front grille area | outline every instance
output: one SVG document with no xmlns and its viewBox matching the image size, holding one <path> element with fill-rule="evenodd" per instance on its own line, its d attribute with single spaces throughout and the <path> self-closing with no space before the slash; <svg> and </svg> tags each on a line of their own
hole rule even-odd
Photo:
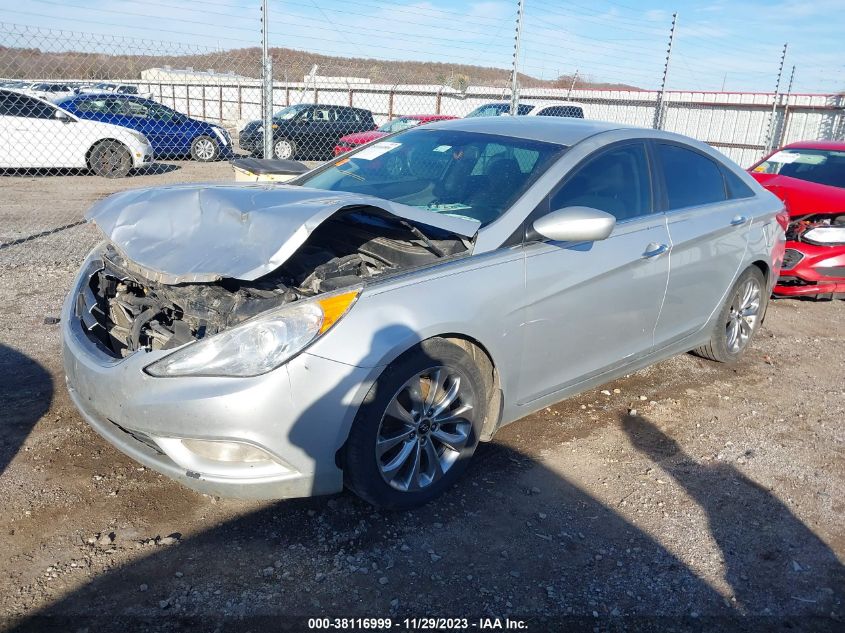
<svg viewBox="0 0 845 633">
<path fill-rule="evenodd" d="M 784 255 L 782 269 L 789 270 L 793 268 L 803 259 L 804 255 L 800 251 L 793 249 L 785 249 Z"/>
</svg>

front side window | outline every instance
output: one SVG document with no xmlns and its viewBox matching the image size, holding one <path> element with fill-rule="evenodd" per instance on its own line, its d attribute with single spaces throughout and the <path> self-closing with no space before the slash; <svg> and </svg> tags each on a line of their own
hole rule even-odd
<svg viewBox="0 0 845 633">
<path fill-rule="evenodd" d="M 614 215 L 618 221 L 649 215 L 653 210 L 648 160 L 644 143 L 632 143 L 604 150 L 580 167 L 576 171 L 552 197 L 550 201 L 550 210 L 556 210 L 568 207 L 581 206 L 597 209 Z"/>
<path fill-rule="evenodd" d="M 54 116 L 56 109 L 48 104 L 22 94 L 11 93 L 7 93 L 0 106 L 0 114 L 17 117 L 25 118 L 48 119 Z"/>
<path fill-rule="evenodd" d="M 306 104 L 296 104 L 284 108 L 273 115 L 273 118 L 279 120 L 290 120 L 295 118 L 305 110 L 311 107 Z"/>
<path fill-rule="evenodd" d="M 693 150 L 676 145 L 657 143 L 656 148 L 663 170 L 668 204 L 668 210 L 672 210 L 724 201 L 727 197 L 722 173 L 715 161 Z"/>
<path fill-rule="evenodd" d="M 80 112 L 102 114 L 109 113 L 108 103 L 106 99 L 85 99 L 76 103 L 76 109 Z"/>
<path fill-rule="evenodd" d="M 755 173 L 777 174 L 810 182 L 841 188 L 845 188 L 845 151 L 814 149 L 790 148 L 780 150 L 752 169 Z"/>
<path fill-rule="evenodd" d="M 432 212 L 475 219 L 484 225 L 499 219 L 565 148 L 560 145 L 538 141 L 453 130 L 431 130 L 424 126 L 399 133 L 388 140 L 380 141 L 340 157 L 328 166 L 298 180 L 296 184 L 333 191 L 344 191 L 379 197 Z"/>
</svg>

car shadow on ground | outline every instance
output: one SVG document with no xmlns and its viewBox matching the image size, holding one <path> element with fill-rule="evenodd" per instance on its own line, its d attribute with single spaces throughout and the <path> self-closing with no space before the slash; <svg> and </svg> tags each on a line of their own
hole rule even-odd
<svg viewBox="0 0 845 633">
<path fill-rule="evenodd" d="M 74 168 L 0 168 L 0 177 L 27 178 L 41 178 L 65 176 L 81 176 L 100 177 L 88 169 Z M 171 162 L 153 162 L 131 170 L 124 178 L 130 179 L 134 177 L 164 174 L 179 170 L 180 166 Z"/>
<path fill-rule="evenodd" d="M 390 617 L 396 622 L 415 616 L 525 618 L 529 631 L 582 630 L 699 631 L 841 630 L 842 567 L 830 549 L 777 498 L 730 466 L 705 466 L 689 458 L 674 440 L 643 418 L 626 417 L 619 421 L 634 447 L 669 474 L 707 514 L 711 534 L 690 533 L 690 538 L 713 539 L 725 560 L 724 573 L 733 595 L 719 591 L 654 537 L 584 490 L 584 484 L 502 443 L 481 444 L 465 475 L 444 496 L 421 508 L 403 513 L 378 511 L 346 492 L 332 497 L 271 502 L 167 541 L 116 535 L 106 546 L 131 550 L 132 562 L 112 567 L 33 614 L 9 624 L 14 631 L 164 631 L 192 629 L 207 631 L 309 630 L 307 622 L 293 617 Z M 295 421 L 288 438 L 303 449 L 322 420 L 317 406 Z M 378 361 L 379 336 L 405 350 L 415 333 L 391 325 L 375 335 L 368 361 Z M 353 385 L 341 380 L 323 398 L 348 398 Z M 214 500 L 184 493 L 198 502 L 197 516 L 210 512 Z M 180 521 L 177 515 L 158 518 L 169 525 Z M 89 558 L 99 545 L 91 543 Z"/>
<path fill-rule="evenodd" d="M 732 599 L 740 613 L 778 613 L 785 604 L 811 605 L 822 614 L 839 609 L 845 600 L 845 569 L 832 550 L 779 499 L 769 490 L 748 478 L 732 464 L 716 460 L 711 463 L 703 463 L 690 457 L 677 442 L 645 418 L 626 414 L 620 421 L 634 448 L 648 457 L 658 466 L 700 506 L 706 515 L 709 532 L 722 554 L 725 579 L 733 591 Z M 749 449 L 747 457 L 754 457 Z"/>
<path fill-rule="evenodd" d="M 42 365 L 25 355 L 0 343 L 0 402 L 4 403 L 6 409 L 0 416 L 0 476 L 18 453 L 32 429 L 41 417 L 48 411 L 53 398 L 54 388 L 52 377 Z"/>
</svg>

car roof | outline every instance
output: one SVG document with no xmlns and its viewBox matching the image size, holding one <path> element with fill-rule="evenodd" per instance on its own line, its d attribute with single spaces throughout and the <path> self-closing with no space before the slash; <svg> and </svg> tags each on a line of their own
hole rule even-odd
<svg viewBox="0 0 845 633">
<path fill-rule="evenodd" d="M 798 149 L 815 149 L 824 150 L 845 151 L 845 141 L 835 141 L 817 140 L 815 141 L 805 141 L 797 142 L 786 145 L 783 149 L 787 149 L 791 148 Z"/>
<path fill-rule="evenodd" d="M 550 117 L 499 116 L 495 117 L 478 117 L 431 122 L 425 126 L 427 130 L 440 129 L 449 129 L 495 135 L 501 135 L 524 139 L 550 142 L 566 146 L 570 146 L 596 134 L 617 129 L 632 128 L 632 126 L 615 123 L 563 117 Z"/>
<path fill-rule="evenodd" d="M 534 107 L 563 106 L 568 106 L 583 107 L 583 104 L 577 102 L 571 101 L 545 100 L 519 99 L 519 105 L 526 105 Z M 503 101 L 496 101 L 488 102 L 482 105 L 486 106 L 493 105 L 510 105 L 510 101 Z"/>
</svg>

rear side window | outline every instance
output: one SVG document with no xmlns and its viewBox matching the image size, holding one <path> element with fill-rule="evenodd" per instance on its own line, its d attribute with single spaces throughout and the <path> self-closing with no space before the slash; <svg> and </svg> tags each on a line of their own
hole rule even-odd
<svg viewBox="0 0 845 633">
<path fill-rule="evenodd" d="M 577 118 L 584 118 L 584 116 L 582 108 L 575 106 L 562 105 L 560 106 L 552 106 L 544 108 L 537 113 L 536 116 L 551 116 Z"/>
<path fill-rule="evenodd" d="M 650 175 L 645 146 L 641 143 L 631 143 L 605 150 L 577 169 L 558 192 L 553 195 L 550 201 L 550 209 L 554 210 L 574 206 L 582 206 L 594 208 L 614 215 L 620 221 L 647 215 L 652 212 Z"/>
<path fill-rule="evenodd" d="M 81 112 L 94 113 L 108 113 L 107 101 L 104 99 L 87 99 L 81 101 L 76 104 L 76 109 Z"/>
<path fill-rule="evenodd" d="M 732 199 L 740 199 L 753 197 L 755 195 L 752 189 L 736 174 L 730 169 L 724 167 L 723 172 L 728 191 L 729 197 Z"/>
<path fill-rule="evenodd" d="M 715 161 L 695 151 L 678 146 L 658 143 L 656 147 L 663 171 L 668 202 L 668 210 L 673 210 L 700 205 L 720 202 L 727 199 L 724 180 L 721 170 Z"/>
</svg>

